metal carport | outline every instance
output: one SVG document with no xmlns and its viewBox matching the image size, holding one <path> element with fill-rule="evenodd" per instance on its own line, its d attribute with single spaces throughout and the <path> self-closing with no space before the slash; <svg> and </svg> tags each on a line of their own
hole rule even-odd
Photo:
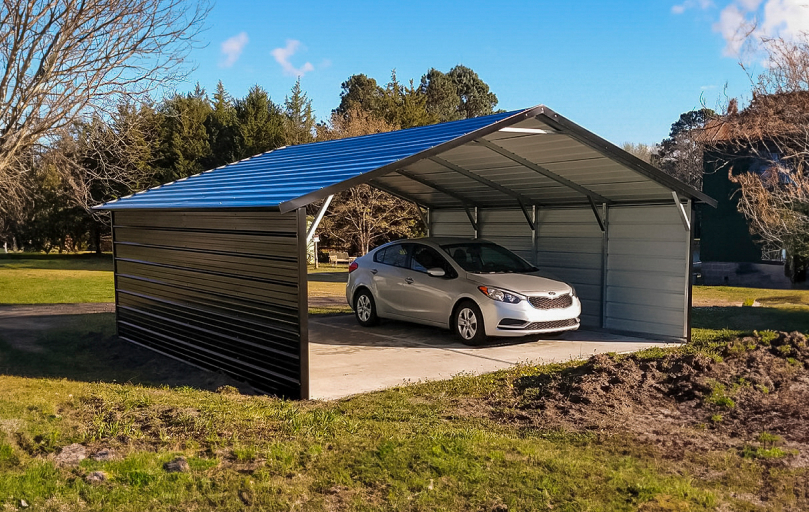
<svg viewBox="0 0 809 512">
<path fill-rule="evenodd" d="M 573 123 L 544 106 L 400 131 L 282 148 L 98 206 L 112 212 L 118 336 L 198 366 L 224 371 L 266 392 L 308 398 L 308 358 L 305 206 L 364 182 L 421 206 L 430 235 L 477 236 L 499 242 L 552 274 L 575 285 L 583 301 L 583 326 L 664 339 L 686 340 L 690 335 L 690 277 L 693 202 L 715 205 L 715 201 Z"/>
</svg>

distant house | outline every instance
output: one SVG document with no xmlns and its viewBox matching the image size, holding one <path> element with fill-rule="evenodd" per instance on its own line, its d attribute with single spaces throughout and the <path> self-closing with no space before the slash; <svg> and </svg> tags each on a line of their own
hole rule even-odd
<svg viewBox="0 0 809 512">
<path fill-rule="evenodd" d="M 790 102 L 782 101 L 785 95 L 757 96 L 748 108 L 730 116 L 731 121 L 710 121 L 704 129 L 703 140 L 710 148 L 704 152 L 703 192 L 717 200 L 717 208 L 702 208 L 700 249 L 701 269 L 704 284 L 780 288 L 789 288 L 793 286 L 785 271 L 785 253 L 781 247 L 765 247 L 751 234 L 747 220 L 738 210 L 740 186 L 731 180 L 731 176 L 751 172 L 762 174 L 770 169 L 773 161 L 778 161 L 777 144 L 765 143 L 767 133 L 775 133 L 790 128 L 798 110 L 803 120 L 809 111 L 809 94 L 797 93 L 790 96 Z M 790 112 L 782 110 L 784 104 L 791 104 Z"/>
</svg>

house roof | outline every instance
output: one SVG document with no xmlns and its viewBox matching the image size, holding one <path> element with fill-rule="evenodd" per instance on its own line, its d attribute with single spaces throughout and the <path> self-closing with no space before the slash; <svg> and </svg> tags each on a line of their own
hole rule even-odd
<svg viewBox="0 0 809 512">
<path fill-rule="evenodd" d="M 522 205 L 561 206 L 594 203 L 614 204 L 672 201 L 672 190 L 682 197 L 715 205 L 716 201 L 540 105 L 532 108 L 446 123 L 357 137 L 285 147 L 109 202 L 95 208 L 104 210 L 151 209 L 268 208 L 288 211 L 301 207 L 356 185 L 366 183 L 426 207 L 437 208 Z"/>
</svg>

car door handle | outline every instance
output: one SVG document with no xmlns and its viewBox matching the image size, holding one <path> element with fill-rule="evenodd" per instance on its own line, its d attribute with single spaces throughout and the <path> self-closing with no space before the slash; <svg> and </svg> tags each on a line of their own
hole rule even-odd
<svg viewBox="0 0 809 512">
<path fill-rule="evenodd" d="M 404 279 L 407 284 L 412 284 L 414 281 L 414 279 L 410 277 L 408 277 Z"/>
<path fill-rule="evenodd" d="M 378 271 L 377 269 L 371 269 L 370 272 L 375 275 L 379 272 Z"/>
</svg>

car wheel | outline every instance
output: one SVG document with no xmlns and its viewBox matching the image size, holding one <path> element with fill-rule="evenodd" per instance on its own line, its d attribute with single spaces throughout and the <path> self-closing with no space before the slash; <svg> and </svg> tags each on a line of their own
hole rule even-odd
<svg viewBox="0 0 809 512">
<path fill-rule="evenodd" d="M 376 310 L 375 302 L 371 293 L 367 290 L 361 290 L 356 296 L 354 306 L 355 316 L 359 324 L 365 327 L 376 325 L 379 320 Z"/>
<path fill-rule="evenodd" d="M 467 301 L 460 304 L 456 309 L 453 319 L 453 327 L 456 334 L 464 344 L 472 346 L 482 345 L 487 339 L 485 332 L 484 320 L 480 308 L 473 302 Z"/>
</svg>

